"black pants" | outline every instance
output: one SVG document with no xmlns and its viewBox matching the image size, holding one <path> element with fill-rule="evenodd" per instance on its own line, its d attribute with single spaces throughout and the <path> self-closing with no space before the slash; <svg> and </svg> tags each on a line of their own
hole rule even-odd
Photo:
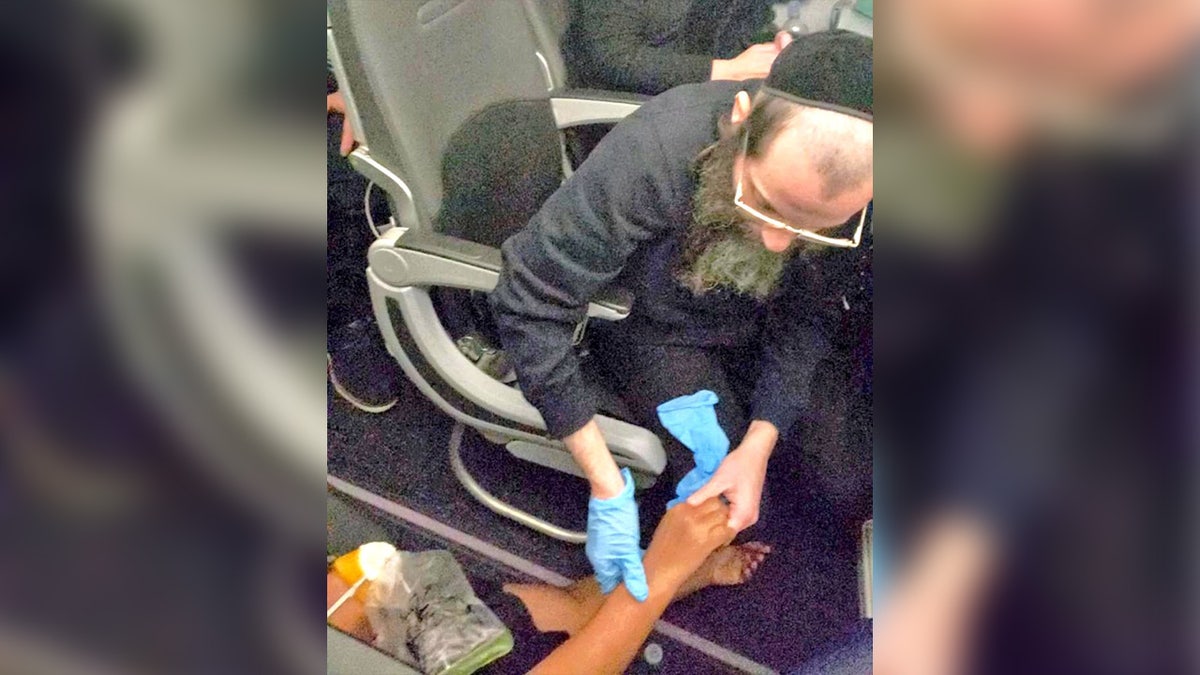
<svg viewBox="0 0 1200 675">
<path fill-rule="evenodd" d="M 593 348 L 593 355 L 602 371 L 628 407 L 636 423 L 653 431 L 663 439 L 669 462 L 668 470 L 674 465 L 683 469 L 676 478 L 680 478 L 693 467 L 692 452 L 672 437 L 659 420 L 656 408 L 664 402 L 705 389 L 713 391 L 719 399 L 716 409 L 719 424 L 735 448 L 749 425 L 749 402 L 758 373 L 758 349 L 707 348 L 675 345 L 643 344 L 606 334 Z"/>
<path fill-rule="evenodd" d="M 729 438 L 732 451 L 739 445 L 751 420 L 750 402 L 760 370 L 760 348 L 756 345 L 739 348 L 711 348 L 643 343 L 626 337 L 613 329 L 592 331 L 592 360 L 629 409 L 632 421 L 656 433 L 663 442 L 668 465 L 656 485 L 639 497 L 639 510 L 643 539 L 647 542 L 683 476 L 695 466 L 691 451 L 676 440 L 660 423 L 656 409 L 661 403 L 704 389 L 712 390 L 719 399 L 716 409 L 719 424 Z M 839 353 L 819 365 L 813 377 L 810 401 L 798 425 L 780 440 L 769 466 L 760 512 L 766 514 L 771 501 L 793 498 L 786 494 L 772 495 L 772 475 L 785 472 L 812 476 L 837 517 L 853 529 L 869 516 L 871 508 L 871 397 L 862 385 L 864 365 L 848 353 Z M 781 503 L 777 505 L 786 511 L 790 505 Z"/>
<path fill-rule="evenodd" d="M 330 336 L 334 336 L 338 329 L 352 322 L 372 315 L 368 288 L 365 275 L 367 250 L 373 239 L 363 209 L 363 200 L 369 183 L 351 167 L 347 158 L 340 156 L 339 146 L 343 121 L 340 115 L 328 115 L 327 121 L 327 329 Z M 372 193 L 372 212 L 377 223 L 386 220 L 388 208 L 381 189 L 376 188 Z"/>
<path fill-rule="evenodd" d="M 695 465 L 691 451 L 673 437 L 659 421 L 656 407 L 672 399 L 706 389 L 714 392 L 719 399 L 716 409 L 718 422 L 730 440 L 731 450 L 739 444 L 749 424 L 749 402 L 757 376 L 758 349 L 727 349 L 639 343 L 610 332 L 594 336 L 592 357 L 600 370 L 629 409 L 633 422 L 654 432 L 662 440 L 667 456 L 667 467 L 655 486 L 639 497 L 639 511 L 643 539 L 647 541 L 665 510 L 667 502 L 674 498 L 676 485 Z"/>
</svg>

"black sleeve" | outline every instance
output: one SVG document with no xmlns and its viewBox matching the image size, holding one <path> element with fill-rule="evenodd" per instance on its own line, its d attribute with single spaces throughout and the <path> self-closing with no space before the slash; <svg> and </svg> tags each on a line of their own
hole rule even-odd
<svg viewBox="0 0 1200 675">
<path fill-rule="evenodd" d="M 597 407 L 582 378 L 571 340 L 576 324 L 584 317 L 589 299 L 615 278 L 637 246 L 657 235 L 671 219 L 664 214 L 682 190 L 673 180 L 656 133 L 645 121 L 635 116 L 619 124 L 566 183 L 556 191 L 525 228 L 507 240 L 502 247 L 504 267 L 490 301 L 504 348 L 512 358 L 525 396 L 542 414 L 552 437 L 561 438 L 579 429 L 595 415 Z"/>
<path fill-rule="evenodd" d="M 642 0 L 606 0 L 602 2 L 591 1 L 576 3 L 572 19 L 574 23 L 568 48 L 575 52 L 572 61 L 589 86 L 655 95 L 682 84 L 703 82 L 710 79 L 713 56 L 678 53 L 665 48 L 652 46 L 643 31 L 646 23 L 644 14 L 653 10 L 653 3 Z"/>
<path fill-rule="evenodd" d="M 807 405 L 810 397 L 810 385 L 816 365 L 829 354 L 832 317 L 819 300 L 820 294 L 813 286 L 805 265 L 798 263 L 789 266 L 779 294 L 771 300 L 764 326 L 762 364 L 752 401 L 752 419 L 772 422 L 782 435 L 787 434 Z"/>
<path fill-rule="evenodd" d="M 771 42 L 779 28 L 775 23 L 775 13 L 771 2 L 764 0 L 756 0 L 743 5 L 744 11 L 737 12 L 731 17 L 727 37 L 719 36 L 723 54 L 716 54 L 720 58 L 732 58 L 754 44 Z"/>
</svg>

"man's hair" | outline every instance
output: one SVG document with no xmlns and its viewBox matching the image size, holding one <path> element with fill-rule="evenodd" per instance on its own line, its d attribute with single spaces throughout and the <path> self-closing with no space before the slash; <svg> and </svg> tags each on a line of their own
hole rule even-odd
<svg viewBox="0 0 1200 675">
<path fill-rule="evenodd" d="M 757 158 L 762 157 L 774 139 L 786 128 L 794 126 L 801 130 L 802 151 L 810 155 L 824 183 L 822 190 L 824 197 L 830 198 L 859 185 L 869 177 L 873 169 L 872 123 L 838 112 L 807 106 L 759 91 L 754 97 L 750 114 L 743 124 L 744 128 L 734 126 L 728 114 L 721 119 L 719 126 L 722 139 L 730 139 L 739 133 L 748 133 L 747 156 Z"/>
</svg>

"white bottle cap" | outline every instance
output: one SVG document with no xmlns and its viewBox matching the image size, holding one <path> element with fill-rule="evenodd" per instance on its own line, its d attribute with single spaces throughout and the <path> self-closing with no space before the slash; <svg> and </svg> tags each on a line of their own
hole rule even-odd
<svg viewBox="0 0 1200 675">
<path fill-rule="evenodd" d="M 369 581 L 374 581 L 382 572 L 386 563 L 398 551 L 393 545 L 385 542 L 370 542 L 358 547 L 358 562 L 363 574 L 363 578 Z"/>
<path fill-rule="evenodd" d="M 644 658 L 647 663 L 652 666 L 658 666 L 663 661 L 663 648 L 657 643 L 651 642 L 645 647 L 644 654 Z"/>
</svg>

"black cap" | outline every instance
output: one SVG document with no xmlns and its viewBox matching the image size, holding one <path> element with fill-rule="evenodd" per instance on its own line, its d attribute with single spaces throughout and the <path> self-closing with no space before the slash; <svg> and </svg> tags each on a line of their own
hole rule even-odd
<svg viewBox="0 0 1200 675">
<path fill-rule="evenodd" d="M 873 40 L 848 30 L 834 30 L 807 35 L 793 41 L 777 57 L 763 86 L 767 93 L 794 101 L 801 104 L 840 112 L 873 121 Z"/>
</svg>

